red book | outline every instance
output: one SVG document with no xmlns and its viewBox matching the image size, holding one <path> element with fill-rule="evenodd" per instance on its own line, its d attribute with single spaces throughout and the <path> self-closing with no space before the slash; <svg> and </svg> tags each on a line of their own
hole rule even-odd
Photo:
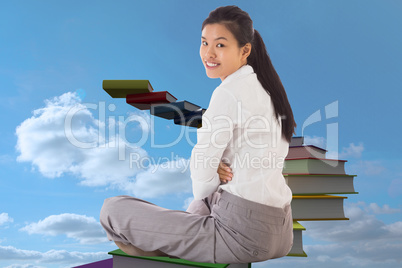
<svg viewBox="0 0 402 268">
<path fill-rule="evenodd" d="M 141 110 L 145 110 L 150 109 L 152 103 L 153 104 L 158 104 L 175 102 L 177 99 L 167 91 L 161 91 L 157 92 L 153 92 L 136 94 L 130 94 L 126 96 L 126 102 L 131 105 Z"/>
</svg>

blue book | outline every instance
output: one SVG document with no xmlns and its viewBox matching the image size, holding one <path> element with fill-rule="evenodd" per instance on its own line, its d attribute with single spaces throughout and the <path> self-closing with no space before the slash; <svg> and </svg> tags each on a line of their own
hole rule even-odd
<svg viewBox="0 0 402 268">
<path fill-rule="evenodd" d="M 198 128 L 202 126 L 202 116 L 206 109 L 201 108 L 197 110 L 183 115 L 184 116 L 178 116 L 174 118 L 174 122 L 175 124 L 187 126 L 192 127 L 196 127 Z"/>
<path fill-rule="evenodd" d="M 155 116 L 161 117 L 167 119 L 174 119 L 175 117 L 179 117 L 185 115 L 189 113 L 197 110 L 201 108 L 201 107 L 190 102 L 186 101 L 179 101 L 177 102 L 168 103 L 160 104 L 152 104 L 150 109 L 150 113 Z"/>
</svg>

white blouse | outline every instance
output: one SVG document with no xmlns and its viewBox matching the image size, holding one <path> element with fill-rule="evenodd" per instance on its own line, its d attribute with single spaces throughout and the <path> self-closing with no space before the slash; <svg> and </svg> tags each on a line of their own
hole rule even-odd
<svg viewBox="0 0 402 268">
<path fill-rule="evenodd" d="M 214 91 L 211 97 L 209 105 L 202 117 L 202 127 L 197 130 L 197 143 L 192 150 L 190 162 L 190 168 L 194 198 L 201 199 L 206 197 L 220 188 L 228 192 L 248 200 L 267 205 L 282 208 L 291 202 L 292 194 L 282 174 L 284 160 L 288 152 L 289 144 L 282 135 L 280 119 L 275 117 L 273 105 L 269 95 L 262 86 L 250 65 L 244 65 L 226 78 Z M 230 166 L 233 174 L 232 180 L 227 183 L 221 183 L 217 170 L 221 160 Z"/>
</svg>

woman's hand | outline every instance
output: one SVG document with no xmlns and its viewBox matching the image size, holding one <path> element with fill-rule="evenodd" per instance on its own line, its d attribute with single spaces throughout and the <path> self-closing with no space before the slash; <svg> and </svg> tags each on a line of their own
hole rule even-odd
<svg viewBox="0 0 402 268">
<path fill-rule="evenodd" d="M 232 180 L 233 174 L 231 171 L 231 168 L 226 164 L 221 161 L 220 163 L 217 171 L 219 175 L 221 182 L 226 183 Z"/>
</svg>

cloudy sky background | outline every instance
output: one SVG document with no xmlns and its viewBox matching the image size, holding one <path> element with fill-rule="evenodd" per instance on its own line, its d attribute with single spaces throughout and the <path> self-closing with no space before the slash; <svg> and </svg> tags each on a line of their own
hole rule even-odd
<svg viewBox="0 0 402 268">
<path fill-rule="evenodd" d="M 324 265 L 328 267 L 397 267 L 401 265 L 402 237 L 402 159 L 400 155 L 400 132 L 402 68 L 401 1 L 200 1 L 88 1 L 5 1 L 0 12 L 0 116 L 2 124 L 0 146 L 0 266 L 9 268 L 68 267 L 108 258 L 107 252 L 117 248 L 108 240 L 99 224 L 99 211 L 105 198 L 122 194 L 130 194 L 170 209 L 185 209 L 192 198 L 188 160 L 196 140 L 195 129 L 181 127 L 170 121 L 151 116 L 128 105 L 121 99 L 113 99 L 102 90 L 102 79 L 149 79 L 156 91 L 168 91 L 180 100 L 186 100 L 207 108 L 212 91 L 220 84 L 220 79 L 208 79 L 199 57 L 201 25 L 210 11 L 221 5 L 235 4 L 249 13 L 265 42 L 273 63 L 283 82 L 298 125 L 297 135 L 304 135 L 306 143 L 328 148 L 331 154 L 346 160 L 347 174 L 356 174 L 355 185 L 358 195 L 349 195 L 345 203 L 345 214 L 351 221 L 325 222 L 301 222 L 307 229 L 304 233 L 304 248 L 309 258 L 285 258 L 254 264 L 253 267 L 314 267 Z"/>
</svg>

